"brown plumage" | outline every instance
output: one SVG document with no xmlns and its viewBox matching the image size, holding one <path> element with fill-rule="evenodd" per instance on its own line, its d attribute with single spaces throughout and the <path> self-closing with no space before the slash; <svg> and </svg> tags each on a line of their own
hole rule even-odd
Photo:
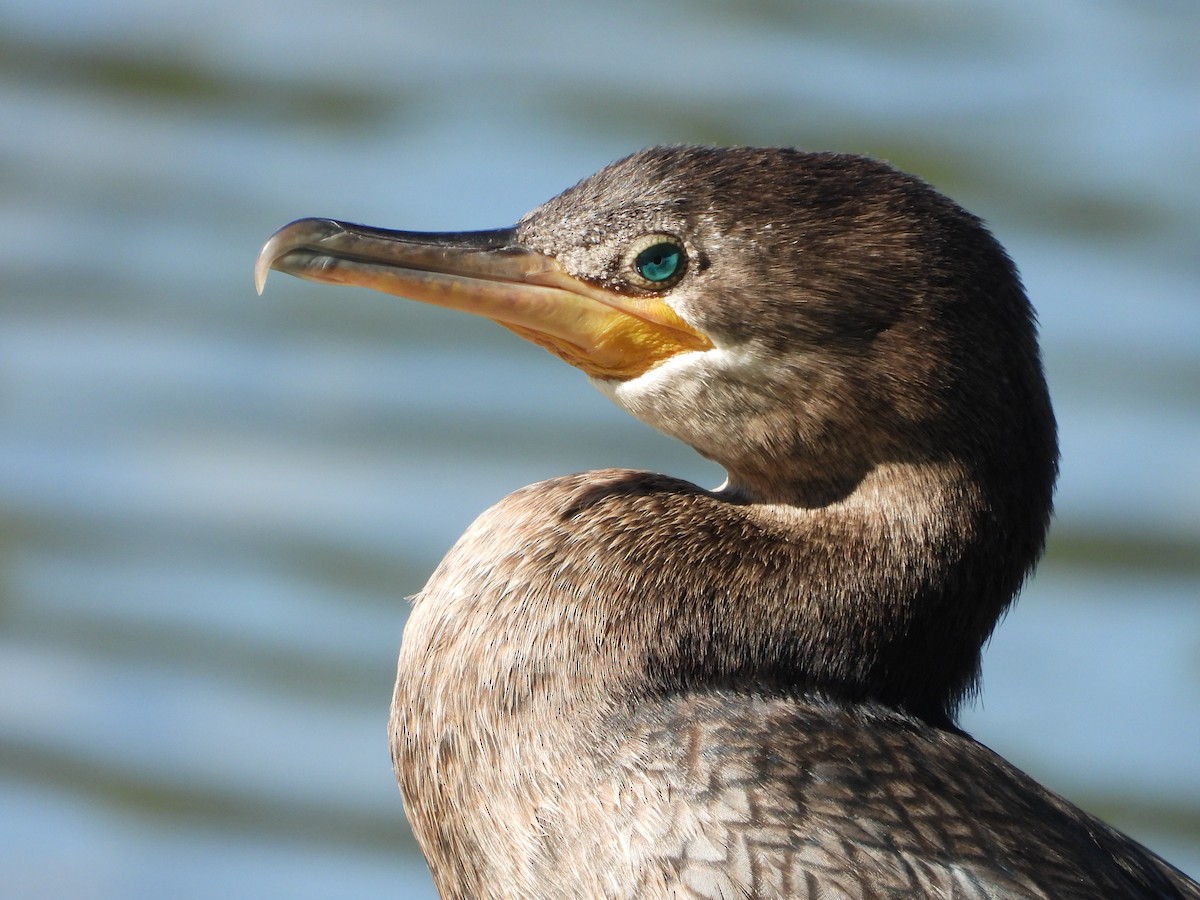
<svg viewBox="0 0 1200 900">
<path fill-rule="evenodd" d="M 390 728 L 393 756 L 409 817 L 443 898 L 1200 897 L 1200 887 L 1148 851 L 1039 786 L 954 727 L 954 712 L 978 679 L 981 646 L 1042 551 L 1056 470 L 1055 426 L 1041 370 L 1031 310 L 1007 256 L 978 220 L 918 180 L 863 157 L 770 150 L 679 147 L 647 150 L 609 167 L 530 213 L 512 230 L 440 237 L 304 219 L 279 231 L 260 256 L 259 284 L 269 266 L 313 279 L 362 285 L 487 315 L 581 368 L 621 407 L 723 465 L 729 481 L 713 492 L 652 473 L 609 470 L 551 480 L 516 492 L 479 517 L 442 562 L 417 600 L 404 636 Z"/>
</svg>

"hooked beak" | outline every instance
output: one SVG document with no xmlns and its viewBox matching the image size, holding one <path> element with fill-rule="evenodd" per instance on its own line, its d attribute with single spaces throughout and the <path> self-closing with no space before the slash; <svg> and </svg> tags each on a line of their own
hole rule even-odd
<svg viewBox="0 0 1200 900">
<path fill-rule="evenodd" d="M 392 231 L 312 217 L 295 221 L 276 232 L 262 248 L 255 266 L 255 286 L 260 294 L 271 268 L 313 281 L 360 286 L 418 301 L 485 316 L 546 349 L 595 378 L 624 381 L 635 378 L 679 353 L 709 349 L 714 345 L 658 297 L 635 297 L 610 290 L 569 275 L 554 258 L 517 244 L 514 229 L 458 233 L 427 233 Z"/>
</svg>

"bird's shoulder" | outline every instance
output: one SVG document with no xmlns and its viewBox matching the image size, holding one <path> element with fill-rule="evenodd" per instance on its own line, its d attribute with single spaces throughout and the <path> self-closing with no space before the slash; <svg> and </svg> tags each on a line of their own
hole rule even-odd
<svg viewBox="0 0 1200 900">
<path fill-rule="evenodd" d="M 544 580 L 545 571 L 559 570 L 584 561 L 600 550 L 628 575 L 636 562 L 663 553 L 663 543 L 677 544 L 684 537 L 716 528 L 739 528 L 743 525 L 732 504 L 685 480 L 646 471 L 610 468 L 551 478 L 513 491 L 482 512 L 457 540 L 430 582 L 435 587 L 447 572 L 477 571 L 480 558 L 488 560 L 489 575 L 501 574 L 518 564 L 532 585 Z"/>
</svg>

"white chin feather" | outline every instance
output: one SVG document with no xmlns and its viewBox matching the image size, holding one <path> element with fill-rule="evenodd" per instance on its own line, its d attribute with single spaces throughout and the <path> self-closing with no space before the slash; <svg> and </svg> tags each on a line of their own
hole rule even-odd
<svg viewBox="0 0 1200 900">
<path fill-rule="evenodd" d="M 765 383 L 754 371 L 755 363 L 743 354 L 719 348 L 681 353 L 636 378 L 625 381 L 590 379 L 598 390 L 631 415 L 662 433 L 686 443 L 704 456 L 719 463 L 736 460 L 746 452 L 739 420 L 744 414 L 744 397 L 729 389 L 730 384 L 752 385 Z"/>
<path fill-rule="evenodd" d="M 635 378 L 626 380 L 590 378 L 591 383 L 615 404 L 637 418 L 669 434 L 674 433 L 663 420 L 680 416 L 671 416 L 672 408 L 678 413 L 682 403 L 691 408 L 693 399 L 700 400 L 698 386 L 704 382 L 706 373 L 722 367 L 709 357 L 723 352 L 716 349 L 680 353 Z"/>
</svg>

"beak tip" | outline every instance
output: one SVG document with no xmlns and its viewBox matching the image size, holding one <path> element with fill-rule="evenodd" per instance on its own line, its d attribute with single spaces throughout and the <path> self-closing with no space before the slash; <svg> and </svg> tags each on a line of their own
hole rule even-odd
<svg viewBox="0 0 1200 900">
<path fill-rule="evenodd" d="M 273 241 L 269 241 L 261 250 L 256 260 L 254 270 L 254 284 L 257 295 L 262 295 L 267 277 L 271 268 L 273 260 Z"/>
</svg>

